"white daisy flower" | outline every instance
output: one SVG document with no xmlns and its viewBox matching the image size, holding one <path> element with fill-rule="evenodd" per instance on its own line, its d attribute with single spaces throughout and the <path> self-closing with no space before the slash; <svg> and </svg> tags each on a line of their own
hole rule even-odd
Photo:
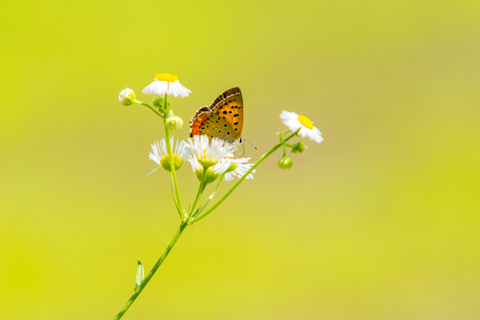
<svg viewBox="0 0 480 320">
<path fill-rule="evenodd" d="M 225 177 L 225 181 L 230 181 L 234 179 L 234 177 L 240 178 L 251 168 L 253 164 L 248 164 L 247 162 L 252 158 L 240 158 L 236 159 L 228 159 L 231 164 L 227 171 L 226 172 Z M 246 178 L 247 179 L 253 179 L 253 175 L 256 171 L 257 170 L 253 170 Z M 221 160 L 224 161 L 226 160 Z"/>
<path fill-rule="evenodd" d="M 320 143 L 324 140 L 319 129 L 314 126 L 312 121 L 307 117 L 303 115 L 298 115 L 294 112 L 283 111 L 280 115 L 280 120 L 281 118 L 283 124 L 289 128 L 293 132 L 299 130 L 298 135 L 305 138 L 307 137 L 311 140 Z"/>
<path fill-rule="evenodd" d="M 197 135 L 192 138 L 189 138 L 186 146 L 201 165 L 206 168 L 215 165 L 220 161 L 225 158 L 234 158 L 235 147 L 231 144 L 221 139 L 215 138 L 210 141 L 206 135 L 201 136 Z"/>
<path fill-rule="evenodd" d="M 161 74 L 156 74 L 153 82 L 149 85 L 143 89 L 143 93 L 150 95 L 156 95 L 163 96 L 166 94 L 175 97 L 179 97 L 185 98 L 192 92 L 181 84 L 180 84 L 178 76 L 168 73 L 163 73 Z"/>
<path fill-rule="evenodd" d="M 206 184 L 212 183 L 224 172 L 231 167 L 230 159 L 224 159 L 211 166 L 207 168 L 205 173 L 205 168 L 198 160 L 195 156 L 190 156 L 188 160 L 199 181 L 204 180 Z"/>
<path fill-rule="evenodd" d="M 162 139 L 161 141 L 156 141 L 151 145 L 153 153 L 149 153 L 149 159 L 153 161 L 164 168 L 165 170 L 170 171 L 170 165 L 167 147 L 166 140 Z M 172 151 L 173 161 L 175 166 L 175 170 L 178 170 L 188 158 L 190 154 L 189 150 L 186 146 L 185 141 L 176 142 L 174 145 L 174 139 L 173 135 L 170 139 L 170 143 L 172 147 Z"/>
<path fill-rule="evenodd" d="M 208 170 L 212 170 L 215 174 L 221 174 L 228 170 L 231 165 L 230 159 L 225 159 L 223 160 L 218 162 L 214 165 L 209 167 Z M 188 159 L 194 171 L 203 170 L 204 168 L 202 164 L 198 161 L 198 159 L 191 155 Z"/>
</svg>

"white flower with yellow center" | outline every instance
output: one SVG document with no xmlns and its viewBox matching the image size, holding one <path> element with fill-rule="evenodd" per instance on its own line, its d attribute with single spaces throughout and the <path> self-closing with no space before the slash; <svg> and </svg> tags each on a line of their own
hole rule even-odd
<svg viewBox="0 0 480 320">
<path fill-rule="evenodd" d="M 253 164 L 248 164 L 247 162 L 252 158 L 240 158 L 236 159 L 226 159 L 221 161 L 228 161 L 231 163 L 230 167 L 226 170 L 225 177 L 225 181 L 230 181 L 234 179 L 234 177 L 240 178 L 251 168 Z M 257 170 L 253 170 L 246 178 L 247 179 L 253 179 L 253 175 L 256 171 Z"/>
<path fill-rule="evenodd" d="M 304 138 L 308 137 L 311 140 L 320 143 L 324 140 L 319 129 L 314 126 L 312 121 L 307 117 L 303 115 L 299 115 L 294 112 L 283 111 L 280 115 L 280 120 L 281 118 L 283 124 L 289 128 L 293 132 L 299 130 L 298 135 Z"/>
<path fill-rule="evenodd" d="M 231 144 L 221 139 L 215 138 L 210 141 L 206 135 L 201 136 L 197 135 L 192 138 L 189 138 L 186 146 L 190 151 L 191 153 L 198 161 L 203 167 L 207 168 L 216 164 L 220 161 L 225 158 L 234 158 L 235 147 Z"/>
<path fill-rule="evenodd" d="M 186 146 L 189 150 L 191 154 L 188 160 L 199 181 L 203 181 L 208 184 L 214 181 L 231 166 L 230 158 L 234 157 L 235 146 L 221 139 L 215 138 L 210 141 L 206 135 L 199 136 L 197 135 L 192 138 L 189 138 Z"/>
<path fill-rule="evenodd" d="M 179 81 L 179 77 L 176 75 L 168 73 L 163 73 L 161 74 L 156 74 L 153 82 L 149 85 L 143 89 L 143 93 L 150 95 L 156 95 L 163 96 L 166 94 L 175 97 L 179 97 L 185 98 L 192 92 L 182 85 Z"/>
<path fill-rule="evenodd" d="M 151 145 L 153 153 L 149 153 L 149 159 L 153 161 L 164 168 L 165 170 L 170 171 L 170 166 L 169 157 L 165 138 L 160 141 L 156 141 Z M 189 150 L 186 147 L 185 141 L 177 142 L 174 147 L 174 139 L 173 135 L 170 139 L 170 144 L 172 147 L 172 152 L 173 162 L 176 170 L 180 169 L 180 168 L 187 159 L 190 154 Z"/>
<path fill-rule="evenodd" d="M 196 157 L 190 156 L 188 160 L 199 181 L 203 181 L 207 184 L 214 182 L 218 177 L 228 169 L 231 165 L 230 159 L 226 159 L 219 161 L 214 165 L 206 168 L 200 163 Z"/>
</svg>

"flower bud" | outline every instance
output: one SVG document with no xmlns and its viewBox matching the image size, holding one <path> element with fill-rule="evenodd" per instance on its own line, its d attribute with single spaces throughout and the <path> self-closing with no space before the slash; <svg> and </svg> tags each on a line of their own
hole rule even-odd
<svg viewBox="0 0 480 320">
<path fill-rule="evenodd" d="M 118 97 L 119 97 L 120 102 L 125 106 L 127 106 L 131 105 L 137 101 L 136 98 L 135 94 L 133 90 L 129 88 L 126 88 L 120 92 Z"/>
<path fill-rule="evenodd" d="M 277 166 L 282 169 L 289 169 L 293 166 L 293 162 L 289 157 L 285 156 L 286 157 L 281 158 L 278 163 Z"/>
<path fill-rule="evenodd" d="M 160 109 L 166 109 L 170 106 L 170 102 L 167 101 L 167 105 L 165 107 L 165 99 L 161 96 L 159 96 L 154 99 L 153 104 L 154 106 Z"/>
<path fill-rule="evenodd" d="M 307 148 L 303 142 L 297 142 L 299 143 L 295 143 L 292 148 L 292 153 L 302 153 Z"/>
<path fill-rule="evenodd" d="M 183 120 L 179 117 L 174 115 L 172 110 L 169 110 L 168 113 L 167 117 L 166 122 L 167 127 L 171 130 L 178 130 L 182 128 L 183 124 Z"/>
<path fill-rule="evenodd" d="M 173 161 L 175 168 L 175 170 L 179 170 L 183 164 L 184 162 L 182 158 L 177 155 L 173 153 L 172 155 L 173 157 Z M 171 168 L 170 165 L 169 157 L 170 156 L 166 155 L 160 159 L 160 165 L 167 171 L 171 171 L 170 168 Z"/>
</svg>

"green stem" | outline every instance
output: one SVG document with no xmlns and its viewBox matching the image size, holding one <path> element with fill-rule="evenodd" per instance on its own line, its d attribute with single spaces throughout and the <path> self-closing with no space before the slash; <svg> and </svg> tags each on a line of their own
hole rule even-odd
<svg viewBox="0 0 480 320">
<path fill-rule="evenodd" d="M 166 258 L 185 228 L 188 226 L 188 222 L 183 220 L 173 238 L 170 241 L 163 253 L 154 266 L 148 274 L 137 288 L 121 310 L 117 314 L 113 320 L 117 320 L 121 318 L 130 307 L 138 296 L 142 291 L 156 272 L 160 266 Z"/>
<path fill-rule="evenodd" d="M 177 197 L 176 202 L 178 205 L 180 218 L 183 220 L 185 219 L 183 206 L 180 195 L 178 183 L 176 175 L 176 169 L 175 171 L 174 160 L 172 154 L 172 147 L 170 141 L 170 139 L 169 130 L 166 123 L 167 119 L 165 116 L 164 121 L 164 123 L 166 139 L 167 147 L 169 158 L 169 162 L 171 173 L 172 181 L 174 185 L 176 196 Z M 165 107 L 167 104 L 167 97 L 166 93 L 164 97 L 165 101 Z"/>
<path fill-rule="evenodd" d="M 146 103 L 141 102 L 140 104 L 147 107 L 153 111 L 154 113 L 163 118 L 164 118 L 164 115 L 161 114 L 155 109 L 151 106 Z"/>
<path fill-rule="evenodd" d="M 196 195 L 194 202 L 191 208 L 191 213 L 190 211 L 188 217 L 192 217 L 193 212 L 194 212 L 197 205 L 206 187 L 205 180 L 205 173 L 206 169 L 204 169 L 204 171 L 202 175 L 202 178 L 200 182 L 199 188 Z"/>
<path fill-rule="evenodd" d="M 269 156 L 273 153 L 279 148 L 287 141 L 296 136 L 298 131 L 295 132 L 284 140 L 275 145 L 272 149 L 260 157 L 254 165 L 225 193 L 222 198 L 217 201 L 211 208 L 201 215 L 196 218 L 190 220 L 190 225 L 204 218 L 221 204 L 238 186 L 253 170 Z"/>
<path fill-rule="evenodd" d="M 219 178 L 218 182 L 214 189 L 212 193 L 209 197 L 204 205 L 197 211 L 193 217 L 194 218 L 195 218 L 206 208 L 209 203 L 213 198 L 223 179 L 226 173 L 224 172 Z"/>
</svg>

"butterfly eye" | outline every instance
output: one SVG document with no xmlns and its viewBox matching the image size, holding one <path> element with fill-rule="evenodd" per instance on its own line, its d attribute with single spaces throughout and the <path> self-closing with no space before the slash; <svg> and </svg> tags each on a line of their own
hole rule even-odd
<svg viewBox="0 0 480 320">
<path fill-rule="evenodd" d="M 244 141 L 244 139 L 240 137 L 238 141 L 239 144 L 242 144 Z"/>
</svg>

